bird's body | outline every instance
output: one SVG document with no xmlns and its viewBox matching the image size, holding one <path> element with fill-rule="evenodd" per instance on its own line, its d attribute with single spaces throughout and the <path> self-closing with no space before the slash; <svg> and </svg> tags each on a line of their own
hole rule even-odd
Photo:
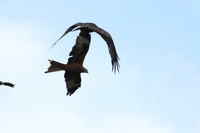
<svg viewBox="0 0 200 133">
<path fill-rule="evenodd" d="M 52 60 L 49 60 L 51 65 L 45 73 L 53 72 L 56 71 L 65 70 L 64 78 L 65 78 L 67 89 L 67 95 L 70 95 L 74 93 L 81 85 L 81 80 L 80 73 L 88 73 L 88 71 L 87 69 L 83 67 L 83 62 L 86 55 L 89 49 L 91 37 L 90 32 L 92 32 L 94 31 L 101 35 L 103 39 L 107 42 L 109 50 L 109 52 L 111 56 L 112 69 L 116 72 L 116 70 L 119 71 L 118 55 L 117 55 L 113 41 L 109 33 L 102 29 L 96 26 L 95 24 L 91 23 L 77 23 L 68 28 L 66 32 L 53 44 L 53 46 L 63 37 L 69 32 L 73 30 L 79 30 L 81 31 L 79 35 L 76 40 L 76 42 L 72 49 L 72 50 L 69 55 L 70 56 L 68 60 L 67 64 L 63 64 Z"/>
</svg>

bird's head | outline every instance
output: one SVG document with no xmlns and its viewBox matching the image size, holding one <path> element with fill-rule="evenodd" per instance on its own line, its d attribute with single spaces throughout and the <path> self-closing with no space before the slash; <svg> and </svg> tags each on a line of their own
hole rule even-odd
<svg viewBox="0 0 200 133">
<path fill-rule="evenodd" d="M 83 73 L 89 73 L 87 69 L 83 67 L 81 71 Z"/>
</svg>

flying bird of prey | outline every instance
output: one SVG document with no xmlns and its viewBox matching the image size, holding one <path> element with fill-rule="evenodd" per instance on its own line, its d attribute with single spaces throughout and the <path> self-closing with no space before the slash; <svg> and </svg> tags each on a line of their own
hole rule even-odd
<svg viewBox="0 0 200 133">
<path fill-rule="evenodd" d="M 14 86 L 14 84 L 8 82 L 4 82 L 0 81 L 0 85 L 3 85 L 8 86 L 13 88 Z"/>
<path fill-rule="evenodd" d="M 96 25 L 93 23 L 76 23 L 68 28 L 62 36 L 54 43 L 52 47 L 62 38 L 68 33 L 71 31 L 80 30 L 79 36 L 77 37 L 76 42 L 72 49 L 72 50 L 69 55 L 68 63 L 67 64 L 63 64 L 52 60 L 48 60 L 50 61 L 50 66 L 46 72 L 45 73 L 53 72 L 56 71 L 65 70 L 65 75 L 64 75 L 67 87 L 67 95 L 70 95 L 74 93 L 81 85 L 81 80 L 80 73 L 88 73 L 87 69 L 83 67 L 83 62 L 86 55 L 89 49 L 90 41 L 91 39 L 90 32 L 95 32 L 99 34 L 106 42 L 108 46 L 109 52 L 111 57 L 112 69 L 114 72 L 119 71 L 119 58 L 116 51 L 111 35 L 106 31 L 100 28 Z"/>
</svg>

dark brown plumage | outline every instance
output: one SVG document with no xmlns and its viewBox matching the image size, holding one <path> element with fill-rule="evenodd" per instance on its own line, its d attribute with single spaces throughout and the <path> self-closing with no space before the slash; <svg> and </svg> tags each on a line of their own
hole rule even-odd
<svg viewBox="0 0 200 133">
<path fill-rule="evenodd" d="M 83 67 L 83 62 L 86 55 L 89 49 L 90 42 L 91 38 L 90 33 L 91 32 L 95 31 L 96 32 L 107 42 L 109 50 L 110 56 L 111 54 L 112 69 L 114 72 L 119 71 L 119 61 L 118 63 L 119 58 L 116 51 L 113 40 L 112 39 L 109 33 L 92 23 L 76 23 L 67 29 L 67 31 L 54 43 L 52 47 L 63 37 L 69 32 L 73 30 L 79 30 L 81 31 L 79 35 L 76 40 L 76 44 L 73 46 L 72 50 L 69 55 L 68 63 L 67 64 L 63 64 L 52 60 L 49 60 L 51 65 L 45 73 L 53 72 L 56 71 L 65 70 L 65 75 L 64 75 L 66 83 L 67 89 L 67 95 L 70 95 L 74 93 L 81 85 L 81 78 L 80 73 L 84 73 L 84 72 L 88 73 L 88 71 L 87 69 Z"/>
<path fill-rule="evenodd" d="M 0 85 L 3 85 L 8 86 L 13 88 L 15 85 L 9 82 L 4 82 L 0 81 Z"/>
</svg>

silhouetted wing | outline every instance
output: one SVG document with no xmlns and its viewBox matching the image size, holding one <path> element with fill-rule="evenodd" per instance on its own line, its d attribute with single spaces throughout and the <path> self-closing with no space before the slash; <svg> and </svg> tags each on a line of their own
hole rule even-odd
<svg viewBox="0 0 200 133">
<path fill-rule="evenodd" d="M 4 82 L 0 81 L 0 85 L 3 85 L 8 86 L 13 88 L 14 86 L 14 84 L 8 82 Z"/>
<path fill-rule="evenodd" d="M 118 72 L 120 67 L 119 62 L 119 58 L 117 54 L 115 46 L 112 38 L 110 34 L 106 31 L 102 29 L 97 26 L 90 26 L 89 29 L 96 32 L 97 33 L 105 40 L 108 46 L 109 52 L 111 57 L 112 69 L 112 71 L 113 69 L 115 73 L 117 69 Z"/>
<path fill-rule="evenodd" d="M 65 95 L 69 95 L 69 96 L 75 92 L 81 85 L 81 80 L 80 73 L 73 73 L 65 71 L 65 76 L 64 74 L 67 90 L 67 94 Z"/>
<path fill-rule="evenodd" d="M 85 57 L 89 49 L 90 42 L 91 38 L 89 33 L 84 33 L 82 32 L 78 35 L 80 36 L 77 36 L 76 42 L 72 49 L 72 50 L 69 55 L 72 56 L 68 59 L 68 63 L 66 64 L 70 64 L 74 62 L 75 62 L 82 65 Z"/>
<path fill-rule="evenodd" d="M 81 26 L 82 23 L 77 23 L 73 25 L 68 28 L 64 33 L 52 46 L 52 47 L 62 38 L 68 33 L 78 26 Z"/>
</svg>

